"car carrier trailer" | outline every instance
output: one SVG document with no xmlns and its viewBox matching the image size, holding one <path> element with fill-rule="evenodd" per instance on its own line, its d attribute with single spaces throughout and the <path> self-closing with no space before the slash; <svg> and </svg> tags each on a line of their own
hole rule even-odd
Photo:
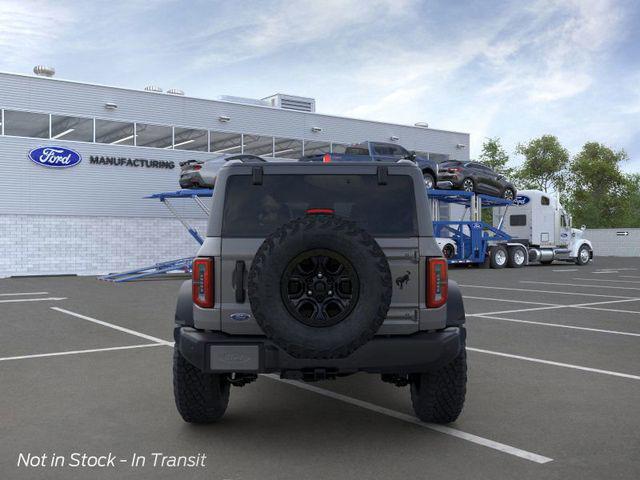
<svg viewBox="0 0 640 480">
<path fill-rule="evenodd" d="M 593 248 L 589 241 L 582 238 L 585 228 L 577 229 L 571 227 L 571 218 L 555 198 L 544 192 L 534 190 L 520 191 L 514 201 L 471 192 L 452 190 L 428 190 L 427 194 L 431 200 L 434 234 L 441 249 L 449 264 L 472 264 L 500 268 L 508 267 L 517 268 L 533 263 L 549 264 L 555 260 L 573 262 L 579 265 L 584 265 L 593 259 Z M 453 220 L 450 212 L 447 219 L 441 219 L 442 205 L 448 205 L 450 210 L 459 214 L 458 220 Z M 492 225 L 482 220 L 482 209 L 492 209 Z"/>
</svg>

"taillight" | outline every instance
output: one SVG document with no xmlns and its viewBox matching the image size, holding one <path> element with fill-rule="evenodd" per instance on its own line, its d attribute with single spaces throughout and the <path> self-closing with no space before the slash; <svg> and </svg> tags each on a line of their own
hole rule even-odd
<svg viewBox="0 0 640 480">
<path fill-rule="evenodd" d="M 192 167 L 194 171 L 195 169 L 196 171 L 201 169 L 202 167 L 203 166 L 198 164 L 196 165 L 195 165 Z"/>
<path fill-rule="evenodd" d="M 192 299 L 195 304 L 203 308 L 212 308 L 214 305 L 214 266 L 212 258 L 196 258 L 193 263 L 192 268 Z"/>
<path fill-rule="evenodd" d="M 442 258 L 429 258 L 427 265 L 427 292 L 426 303 L 428 308 L 438 308 L 445 304 L 447 300 L 448 288 L 448 278 L 447 261 Z"/>
<path fill-rule="evenodd" d="M 306 210 L 306 214 L 309 215 L 332 215 L 335 213 L 333 209 L 325 208 L 311 208 Z"/>
<path fill-rule="evenodd" d="M 451 173 L 456 173 L 461 171 L 461 169 L 459 168 L 450 168 L 447 170 Z"/>
<path fill-rule="evenodd" d="M 323 163 L 329 163 L 333 160 L 331 160 L 331 155 L 329 153 L 325 153 L 322 158 L 323 158 Z"/>
</svg>

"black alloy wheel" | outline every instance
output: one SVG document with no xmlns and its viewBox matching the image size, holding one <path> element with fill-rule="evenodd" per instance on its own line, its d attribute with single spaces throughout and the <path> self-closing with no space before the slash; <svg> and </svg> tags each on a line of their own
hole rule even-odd
<svg viewBox="0 0 640 480">
<path fill-rule="evenodd" d="M 474 183 L 472 179 L 470 178 L 466 178 L 462 183 L 462 190 L 468 192 L 473 192 L 474 190 Z"/>
<path fill-rule="evenodd" d="M 325 327 L 336 325 L 352 312 L 358 300 L 360 285 L 358 276 L 351 263 L 342 254 L 326 249 L 313 249 L 301 253 L 292 259 L 287 266 L 282 276 L 281 283 L 281 293 L 284 304 L 291 315 L 297 320 L 306 325 L 314 327 Z"/>
<path fill-rule="evenodd" d="M 513 201 L 514 199 L 514 190 L 508 187 L 504 190 L 503 195 L 503 197 L 504 199 Z"/>
</svg>

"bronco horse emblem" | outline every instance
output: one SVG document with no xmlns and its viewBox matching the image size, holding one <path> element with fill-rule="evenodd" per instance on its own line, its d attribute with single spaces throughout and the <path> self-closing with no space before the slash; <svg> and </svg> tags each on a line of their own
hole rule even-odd
<svg viewBox="0 0 640 480">
<path fill-rule="evenodd" d="M 406 274 L 396 278 L 395 282 L 397 286 L 401 289 L 403 289 L 405 284 L 409 283 L 411 271 L 406 271 Z"/>
</svg>

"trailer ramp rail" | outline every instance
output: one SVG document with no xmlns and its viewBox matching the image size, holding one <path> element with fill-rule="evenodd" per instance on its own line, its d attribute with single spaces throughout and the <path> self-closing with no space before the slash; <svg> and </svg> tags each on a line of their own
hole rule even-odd
<svg viewBox="0 0 640 480">
<path fill-rule="evenodd" d="M 177 191 L 157 193 L 143 197 L 146 199 L 158 199 L 169 211 L 185 228 L 198 244 L 202 245 L 203 239 L 196 229 L 189 224 L 187 220 L 183 218 L 173 204 L 173 200 L 178 199 L 192 199 L 198 207 L 208 217 L 209 213 L 209 209 L 202 198 L 212 197 L 213 189 L 186 189 Z M 175 272 L 190 273 L 192 268 L 192 264 L 194 257 L 187 257 L 161 262 L 148 266 L 142 267 L 124 272 L 110 274 L 98 277 L 101 280 L 109 281 L 118 283 L 136 280 Z"/>
</svg>

